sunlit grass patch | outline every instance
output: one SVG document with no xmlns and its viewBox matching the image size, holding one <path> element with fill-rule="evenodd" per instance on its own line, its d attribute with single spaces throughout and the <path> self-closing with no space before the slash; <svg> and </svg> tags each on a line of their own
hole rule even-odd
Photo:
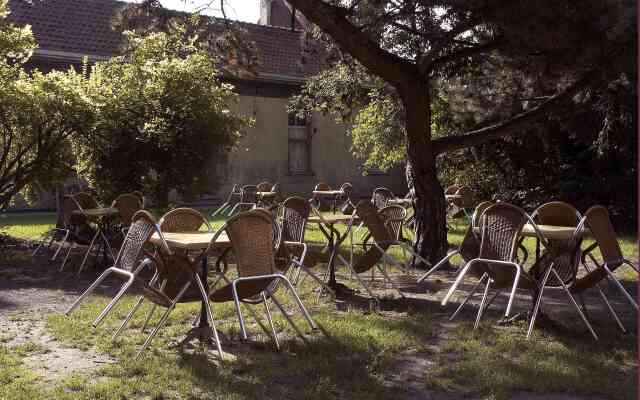
<svg viewBox="0 0 640 400">
<path fill-rule="evenodd" d="M 636 364 L 635 337 L 621 337 L 614 331 L 601 335 L 601 341 L 596 342 L 587 336 L 572 335 L 568 337 L 537 331 L 531 340 L 527 340 L 523 325 L 504 328 L 484 326 L 474 332 L 470 324 L 465 323 L 453 331 L 448 339 L 434 355 L 437 367 L 427 372 L 427 385 L 433 389 L 467 395 L 492 396 L 499 399 L 506 399 L 514 391 L 528 391 L 542 394 L 567 392 L 580 395 L 601 395 L 613 399 L 634 399 L 636 392 Z"/>
</svg>

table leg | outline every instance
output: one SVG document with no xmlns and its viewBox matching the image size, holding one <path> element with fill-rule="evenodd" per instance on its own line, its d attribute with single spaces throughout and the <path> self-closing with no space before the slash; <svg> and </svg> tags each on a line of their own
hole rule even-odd
<svg viewBox="0 0 640 400">
<path fill-rule="evenodd" d="M 208 276 L 208 261 L 206 253 L 202 258 L 202 271 L 201 280 L 207 294 L 209 293 L 209 287 L 207 278 Z M 206 301 L 208 300 L 203 299 L 201 306 L 201 313 L 199 327 L 202 328 L 208 328 L 209 324 L 206 311 Z"/>
</svg>

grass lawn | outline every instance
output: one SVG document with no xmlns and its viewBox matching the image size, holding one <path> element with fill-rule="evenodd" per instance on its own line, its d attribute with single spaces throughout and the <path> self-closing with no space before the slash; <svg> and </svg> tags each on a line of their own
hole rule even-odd
<svg viewBox="0 0 640 400">
<path fill-rule="evenodd" d="M 134 303 L 135 297 L 127 295 L 98 329 L 91 329 L 91 322 L 108 300 L 98 295 L 92 296 L 69 318 L 56 314 L 46 316 L 46 329 L 64 345 L 108 355 L 119 361 L 101 366 L 89 373 L 75 373 L 45 384 L 29 367 L 29 357 L 44 351 L 36 344 L 27 342 L 16 346 L 8 345 L 9 338 L 0 335 L 0 399 L 248 399 L 262 398 L 307 399 L 395 399 L 411 397 L 403 384 L 394 380 L 412 374 L 429 390 L 443 393 L 444 399 L 456 399 L 462 396 L 479 396 L 483 398 L 506 399 L 516 390 L 542 394 L 561 393 L 619 399 L 635 399 L 637 383 L 637 335 L 620 335 L 613 325 L 597 326 L 601 341 L 594 342 L 581 326 L 575 329 L 536 329 L 532 340 L 526 340 L 524 325 L 497 327 L 486 321 L 478 331 L 473 332 L 471 318 L 462 316 L 457 324 L 447 323 L 448 312 L 432 301 L 418 306 L 397 300 L 384 300 L 381 313 L 346 303 L 341 306 L 325 300 L 316 303 L 311 280 L 306 278 L 299 292 L 315 319 L 328 334 L 314 333 L 308 345 L 297 339 L 283 317 L 272 307 L 275 324 L 280 335 L 282 351 L 275 352 L 268 338 L 245 311 L 251 343 L 238 343 L 239 329 L 232 304 L 213 304 L 213 312 L 219 329 L 234 341 L 223 348 L 232 355 L 222 363 L 200 351 L 181 353 L 171 345 L 185 333 L 200 308 L 198 304 L 179 305 L 141 360 L 134 362 L 133 357 L 147 335 L 139 332 L 150 306 L 144 305 L 117 341 L 111 342 L 111 335 Z M 33 239 L 52 226 L 54 218 L 52 214 L 13 215 L 2 219 L 4 230 L 17 237 Z M 623 248 L 627 257 L 637 260 L 634 238 L 622 237 Z M 461 241 L 464 225 L 448 234 L 452 245 Z M 323 234 L 315 227 L 309 226 L 308 239 L 320 241 Z M 309 329 L 297 311 L 295 321 L 305 332 Z M 286 309 L 295 310 L 293 302 L 283 293 Z M 532 255 L 533 242 L 526 242 Z M 495 315 L 489 315 L 486 320 L 496 320 Z"/>
</svg>

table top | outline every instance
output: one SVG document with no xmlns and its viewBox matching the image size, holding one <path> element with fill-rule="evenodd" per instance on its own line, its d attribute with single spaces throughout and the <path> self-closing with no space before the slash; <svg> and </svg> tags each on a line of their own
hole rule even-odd
<svg viewBox="0 0 640 400">
<path fill-rule="evenodd" d="M 117 215 L 119 211 L 117 208 L 108 207 L 104 208 L 95 208 L 78 210 L 74 210 L 72 213 L 79 215 L 83 215 L 89 217 L 95 217 L 93 218 L 99 217 Z"/>
<path fill-rule="evenodd" d="M 315 195 L 334 195 L 332 196 L 338 195 L 344 193 L 340 190 L 332 190 L 328 191 L 318 190 L 314 190 L 312 193 Z"/>
<path fill-rule="evenodd" d="M 163 236 L 168 246 L 173 249 L 197 250 L 206 249 L 213 238 L 216 232 L 163 232 Z M 230 241 L 225 231 L 216 239 L 216 246 L 226 246 L 230 244 Z M 157 231 L 150 239 L 150 242 L 159 246 L 162 243 Z"/>
<path fill-rule="evenodd" d="M 559 226 L 551 225 L 537 225 L 540 232 L 546 239 L 553 240 L 570 240 L 576 227 Z M 531 237 L 536 237 L 537 235 L 533 225 L 527 223 L 524 226 L 522 232 L 522 236 Z M 479 227 L 474 230 L 479 233 Z M 588 231 L 585 227 L 585 233 L 588 233 Z"/>
<path fill-rule="evenodd" d="M 261 197 L 275 197 L 277 193 L 277 192 L 270 191 L 264 192 L 259 191 L 258 193 L 257 191 L 257 195 Z"/>
<path fill-rule="evenodd" d="M 388 204 L 397 205 L 410 205 L 413 203 L 413 199 L 409 198 L 396 198 L 394 199 L 390 199 L 388 200 Z"/>
<path fill-rule="evenodd" d="M 445 197 L 445 199 L 449 200 L 454 199 L 462 198 L 462 196 L 461 195 L 451 194 L 453 195 L 446 194 Z"/>
<path fill-rule="evenodd" d="M 351 220 L 352 215 L 339 213 L 335 214 L 329 213 L 322 213 L 322 221 L 319 216 L 315 215 L 311 215 L 307 218 L 309 223 L 314 223 L 318 224 L 323 223 L 333 224 L 338 223 L 345 223 Z M 356 215 L 355 219 L 358 220 L 358 218 Z"/>
</svg>

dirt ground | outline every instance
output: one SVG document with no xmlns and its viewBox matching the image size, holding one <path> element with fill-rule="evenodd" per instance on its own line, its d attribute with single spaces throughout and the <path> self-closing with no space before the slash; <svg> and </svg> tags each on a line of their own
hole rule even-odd
<svg viewBox="0 0 640 400">
<path fill-rule="evenodd" d="M 58 271 L 58 263 L 52 264 L 45 254 L 30 258 L 30 249 L 23 245 L 18 247 L 11 261 L 0 262 L 0 341 L 10 346 L 31 343 L 42 349 L 25 360 L 34 370 L 42 375 L 45 382 L 52 382 L 72 372 L 79 372 L 89 375 L 95 369 L 106 363 L 113 363 L 118 361 L 90 350 L 86 351 L 67 347 L 53 338 L 45 329 L 45 315 L 52 313 L 62 313 L 71 303 L 95 278 L 99 271 L 91 267 L 79 277 L 72 273 L 73 267 L 63 272 Z M 410 354 L 398 361 L 387 383 L 393 387 L 402 387 L 408 391 L 408 400 L 451 400 L 458 397 L 429 391 L 422 383 L 424 370 L 429 368 L 431 361 L 421 354 Z M 424 284 L 416 285 L 414 280 L 398 277 L 398 283 L 408 297 L 405 304 L 414 307 L 428 302 L 432 304 L 443 297 L 455 275 L 450 272 L 441 274 Z M 597 400 L 597 397 L 580 397 L 563 394 L 553 394 L 539 395 L 524 392 L 512 394 L 512 400 Z M 544 298 L 547 305 L 553 304 L 554 318 L 562 318 L 563 313 L 575 313 L 562 294 L 558 293 Z M 621 297 L 612 292 L 612 298 L 627 326 L 635 326 L 636 317 Z M 586 298 L 591 317 L 609 318 L 600 302 L 592 296 Z M 434 319 L 443 330 L 455 327 L 455 322 L 448 322 L 448 311 L 444 310 L 435 314 Z M 516 311 L 524 312 L 530 301 L 523 292 L 516 303 Z M 492 305 L 492 311 L 504 310 L 507 298 L 503 294 Z M 112 282 L 107 280 L 98 288 L 98 293 L 112 293 Z M 385 310 L 384 303 L 381 312 L 392 317 L 401 317 L 402 309 Z M 468 316 L 474 312 L 473 307 L 467 307 Z M 471 284 L 465 284 L 462 288 L 469 291 Z"/>
</svg>

